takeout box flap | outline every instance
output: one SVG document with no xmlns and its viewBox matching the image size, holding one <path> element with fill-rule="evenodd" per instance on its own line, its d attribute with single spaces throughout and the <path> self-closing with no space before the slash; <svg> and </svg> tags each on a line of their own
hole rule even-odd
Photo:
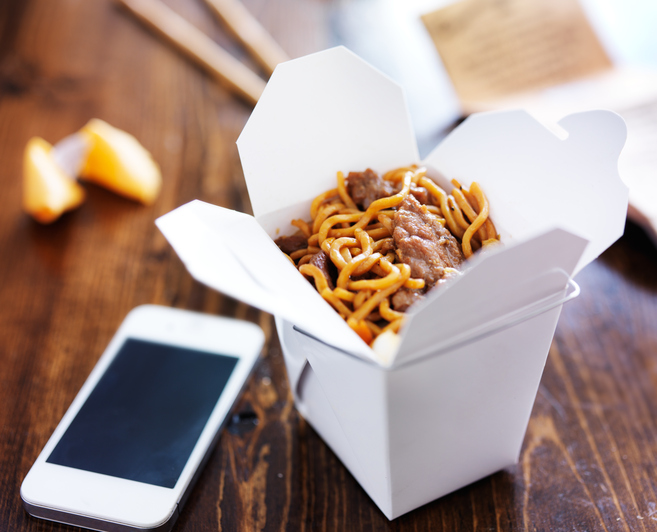
<svg viewBox="0 0 657 532">
<path fill-rule="evenodd" d="M 491 218 L 501 233 L 502 241 L 525 239 L 556 226 L 587 239 L 590 243 L 575 268 L 573 275 L 597 257 L 622 235 L 627 212 L 628 190 L 621 180 L 618 171 L 618 159 L 628 131 L 622 118 L 611 111 L 597 110 L 568 115 L 550 129 L 522 110 L 483 113 L 470 116 L 443 141 L 426 159 L 424 163 L 438 170 L 447 180 L 456 179 L 466 187 L 477 181 L 489 200 Z"/>
<path fill-rule="evenodd" d="M 301 275 L 252 216 L 195 200 L 176 209 L 156 220 L 157 225 L 195 279 L 223 293 L 266 311 L 280 316 L 290 321 L 309 334 L 337 348 L 367 359 L 372 359 L 372 351 Z"/>
<path fill-rule="evenodd" d="M 376 165 L 379 170 L 407 165 L 419 159 L 415 137 L 401 87 L 344 47 L 337 47 L 284 63 L 277 66 L 237 142 L 243 169 L 255 217 L 260 220 L 269 213 L 309 202 L 321 192 L 335 188 L 335 177 L 338 170 L 364 170 L 363 164 Z M 286 231 L 289 219 L 280 230 Z"/>
</svg>

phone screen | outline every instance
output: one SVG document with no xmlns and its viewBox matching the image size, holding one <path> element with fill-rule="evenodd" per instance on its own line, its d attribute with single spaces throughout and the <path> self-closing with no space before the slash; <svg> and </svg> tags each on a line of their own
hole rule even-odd
<svg viewBox="0 0 657 532">
<path fill-rule="evenodd" d="M 128 338 L 46 461 L 50 463 L 168 488 L 174 487 L 238 360 L 234 356 L 219 355 L 175 346 Z"/>
</svg>

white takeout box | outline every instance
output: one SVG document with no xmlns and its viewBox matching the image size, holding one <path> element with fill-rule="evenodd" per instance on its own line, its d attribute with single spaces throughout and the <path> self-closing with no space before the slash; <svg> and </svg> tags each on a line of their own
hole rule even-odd
<svg viewBox="0 0 657 532">
<path fill-rule="evenodd" d="M 456 178 L 465 186 L 476 180 L 489 198 L 491 215 L 504 243 L 469 260 L 463 276 L 434 292 L 410 311 L 397 352 L 376 354 L 357 336 L 280 252 L 272 238 L 295 231 L 289 222 L 295 218 L 309 219 L 309 204 L 317 194 L 335 187 L 337 171 L 360 171 L 370 167 L 380 172 L 419 161 L 415 140 L 400 87 L 341 46 L 279 65 L 237 142 L 255 217 L 194 200 L 157 220 L 157 224 L 195 278 L 213 288 L 274 314 L 297 407 L 390 520 L 516 462 L 562 304 L 579 293 L 572 277 L 623 234 L 628 192 L 617 174 L 617 160 L 627 134 L 622 119 L 606 110 L 570 115 L 549 129 L 521 110 L 473 115 L 452 132 L 423 162 L 432 177 L 449 191 L 449 179 Z"/>
</svg>

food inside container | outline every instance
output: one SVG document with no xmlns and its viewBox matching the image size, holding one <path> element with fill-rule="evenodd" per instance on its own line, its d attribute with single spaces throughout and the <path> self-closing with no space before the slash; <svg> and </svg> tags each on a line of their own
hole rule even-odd
<svg viewBox="0 0 657 532">
<path fill-rule="evenodd" d="M 389 367 L 409 362 L 452 342 L 496 319 L 563 290 L 568 280 L 621 235 L 626 213 L 627 191 L 618 177 L 617 160 L 625 138 L 625 126 L 616 114 L 600 111 L 570 115 L 548 128 L 521 110 L 473 115 L 457 127 L 423 161 L 419 156 L 403 94 L 396 84 L 344 48 L 335 48 L 279 65 L 237 141 L 254 217 L 194 201 L 157 222 L 197 280 L 293 323 L 295 328 L 345 353 Z M 307 220 L 314 198 L 336 188 L 336 171 L 362 171 L 369 167 L 380 173 L 417 162 L 428 170 L 426 175 L 446 191 L 454 178 L 469 189 L 477 182 L 489 201 L 489 214 L 503 245 L 469 258 L 460 275 L 409 308 L 397 341 L 389 344 L 384 355 L 368 346 L 283 255 L 273 240 L 298 230 L 290 220 Z"/>
<path fill-rule="evenodd" d="M 449 195 L 428 176 L 426 168 L 412 165 L 393 169 L 381 175 L 369 168 L 361 172 L 337 173 L 336 187 L 317 196 L 312 202 L 309 210 L 310 220 L 296 219 L 290 223 L 299 229 L 294 234 L 278 237 L 275 242 L 297 268 L 358 335 L 376 350 L 386 336 L 398 333 L 403 323 L 406 311 L 428 293 L 460 275 L 461 266 L 477 251 L 500 241 L 489 215 L 488 200 L 477 183 L 472 183 L 469 190 L 453 179 L 454 189 Z"/>
</svg>

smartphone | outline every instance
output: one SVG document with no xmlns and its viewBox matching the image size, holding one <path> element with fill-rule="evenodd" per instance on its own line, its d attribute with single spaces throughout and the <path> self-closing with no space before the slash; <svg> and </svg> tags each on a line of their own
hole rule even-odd
<svg viewBox="0 0 657 532">
<path fill-rule="evenodd" d="M 27 512 L 36 517 L 103 531 L 170 531 L 253 368 L 264 343 L 264 334 L 258 326 L 248 322 L 146 304 L 129 313 L 22 483 L 21 496 Z"/>
</svg>

